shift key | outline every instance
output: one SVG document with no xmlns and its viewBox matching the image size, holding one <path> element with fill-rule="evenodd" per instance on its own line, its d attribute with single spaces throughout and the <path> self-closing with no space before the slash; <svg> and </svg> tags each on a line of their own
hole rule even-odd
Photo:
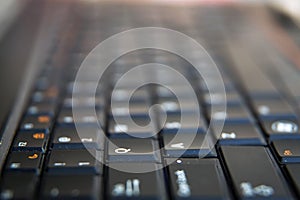
<svg viewBox="0 0 300 200">
<path fill-rule="evenodd" d="M 275 163 L 268 154 L 267 150 L 263 147 L 245 147 L 230 146 L 226 147 L 221 147 L 223 157 L 230 176 L 236 191 L 237 191 L 237 196 L 241 199 L 292 199 L 291 194 L 286 187 L 287 185 L 283 178 L 283 177 Z"/>
</svg>

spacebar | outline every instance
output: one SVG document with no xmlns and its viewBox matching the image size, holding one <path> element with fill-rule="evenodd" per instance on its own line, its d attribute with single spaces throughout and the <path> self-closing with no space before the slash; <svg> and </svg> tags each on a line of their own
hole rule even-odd
<svg viewBox="0 0 300 200">
<path fill-rule="evenodd" d="M 263 147 L 248 147 L 229 146 L 221 148 L 222 154 L 228 171 L 231 178 L 239 199 L 292 199 L 291 194 L 285 186 L 286 185 L 282 177 L 283 176 L 279 174 L 279 170 L 269 156 L 266 149 Z"/>
</svg>

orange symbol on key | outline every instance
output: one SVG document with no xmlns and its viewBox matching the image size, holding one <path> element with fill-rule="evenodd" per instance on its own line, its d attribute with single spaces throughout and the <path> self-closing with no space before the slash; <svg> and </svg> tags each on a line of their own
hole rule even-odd
<svg viewBox="0 0 300 200">
<path fill-rule="evenodd" d="M 33 136 L 34 139 L 44 139 L 45 138 L 45 134 L 43 133 L 34 133 Z"/>
<path fill-rule="evenodd" d="M 287 149 L 285 150 L 284 151 L 284 155 L 287 156 L 291 156 L 292 154 L 291 150 Z"/>
<path fill-rule="evenodd" d="M 27 157 L 30 159 L 34 159 L 38 158 L 38 154 L 34 153 L 34 154 Z"/>
<path fill-rule="evenodd" d="M 39 116 L 38 118 L 38 122 L 43 123 L 48 123 L 50 120 L 51 119 L 47 116 Z"/>
</svg>

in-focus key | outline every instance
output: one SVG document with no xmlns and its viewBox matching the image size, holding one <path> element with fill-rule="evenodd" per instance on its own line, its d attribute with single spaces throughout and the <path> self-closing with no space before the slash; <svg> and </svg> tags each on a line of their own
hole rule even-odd
<svg viewBox="0 0 300 200">
<path fill-rule="evenodd" d="M 284 140 L 276 140 L 272 142 L 272 145 L 277 155 L 278 160 L 283 163 L 300 163 L 300 139 L 286 139 Z"/>
<path fill-rule="evenodd" d="M 288 189 L 287 184 L 275 163 L 270 157 L 265 147 L 256 147 L 234 146 L 223 146 L 221 148 L 223 157 L 231 179 L 234 187 L 237 192 L 237 196 L 241 199 L 292 199 L 291 194 Z"/>
<path fill-rule="evenodd" d="M 205 199 L 209 200 L 222 199 L 229 199 L 225 181 L 220 164 L 217 159 L 187 159 L 181 158 L 169 165 L 169 175 L 171 183 L 171 193 L 174 199 L 178 200 L 183 199 Z"/>
<path fill-rule="evenodd" d="M 162 170 L 157 169 L 156 164 L 138 163 L 114 163 L 109 165 L 108 172 L 108 182 L 107 195 L 110 197 L 108 198 L 114 200 L 139 199 L 139 200 L 150 199 L 157 200 L 162 199 L 166 199 L 166 190 L 164 182 L 164 176 Z M 141 173 L 135 173 L 135 169 L 138 170 L 149 170 L 149 172 Z M 124 169 L 124 165 L 128 171 L 130 168 L 131 172 L 125 172 L 117 169 Z"/>
</svg>

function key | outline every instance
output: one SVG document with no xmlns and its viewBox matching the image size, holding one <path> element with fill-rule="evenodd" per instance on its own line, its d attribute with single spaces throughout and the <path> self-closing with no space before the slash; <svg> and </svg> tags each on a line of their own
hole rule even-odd
<svg viewBox="0 0 300 200">
<path fill-rule="evenodd" d="M 21 131 L 19 132 L 18 132 L 14 140 L 13 146 L 13 150 L 18 151 L 39 151 L 43 152 L 46 150 L 46 146 L 48 141 L 48 134 L 44 133 L 46 132 L 32 131 Z"/>
<path fill-rule="evenodd" d="M 9 156 L 7 161 L 6 168 L 7 170 L 26 171 L 32 171 L 39 172 L 41 165 L 42 158 L 42 154 L 39 152 L 31 151 L 33 152 L 11 152 Z"/>
</svg>

